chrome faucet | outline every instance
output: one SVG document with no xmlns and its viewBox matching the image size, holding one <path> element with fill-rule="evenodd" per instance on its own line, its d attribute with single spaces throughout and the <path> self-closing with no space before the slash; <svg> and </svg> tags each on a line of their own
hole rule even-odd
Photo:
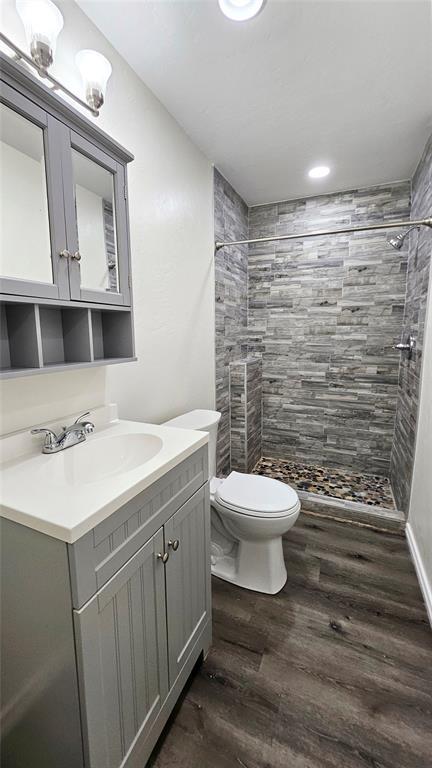
<svg viewBox="0 0 432 768">
<path fill-rule="evenodd" d="M 45 434 L 44 444 L 41 451 L 46 454 L 52 454 L 66 449 L 86 440 L 87 435 L 93 432 L 95 428 L 93 423 L 83 419 L 90 414 L 87 412 L 77 418 L 75 422 L 68 427 L 63 427 L 60 435 L 47 428 L 36 428 L 31 430 L 31 434 Z"/>
</svg>

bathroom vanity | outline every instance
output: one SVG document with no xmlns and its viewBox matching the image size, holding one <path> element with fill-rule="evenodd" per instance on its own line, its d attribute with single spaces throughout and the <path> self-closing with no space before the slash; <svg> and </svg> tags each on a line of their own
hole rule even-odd
<svg viewBox="0 0 432 768">
<path fill-rule="evenodd" d="M 211 642 L 210 543 L 207 434 L 118 420 L 92 414 L 98 430 L 84 442 L 56 455 L 43 455 L 34 437 L 29 451 L 27 434 L 12 435 L 4 451 L 11 457 L 3 466 L 1 537 L 2 551 L 2 702 L 3 724 L 2 764 L 16 767 L 49 768 L 143 768 L 189 675 L 200 655 L 205 655 Z M 116 462 L 109 458 L 115 452 Z"/>
</svg>

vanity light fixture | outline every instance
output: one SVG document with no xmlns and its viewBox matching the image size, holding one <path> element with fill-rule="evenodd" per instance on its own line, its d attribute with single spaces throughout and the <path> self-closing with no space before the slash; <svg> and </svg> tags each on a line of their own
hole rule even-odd
<svg viewBox="0 0 432 768">
<path fill-rule="evenodd" d="M 108 59 L 101 54 L 93 50 L 87 49 L 78 52 L 76 56 L 76 63 L 81 75 L 84 85 L 86 98 L 87 102 L 91 108 L 97 110 L 103 105 L 107 82 L 112 72 L 112 67 Z"/>
<path fill-rule="evenodd" d="M 63 27 L 63 17 L 57 6 L 50 0 L 16 0 L 16 8 L 23 24 L 32 59 L 40 71 L 46 71 L 53 62 L 57 38 Z"/>
<path fill-rule="evenodd" d="M 265 0 L 218 0 L 220 9 L 225 16 L 230 19 L 236 21 L 245 21 L 250 19 L 257 15 L 263 7 Z"/>
<path fill-rule="evenodd" d="M 111 63 L 101 54 L 95 51 L 87 50 L 80 51 L 77 55 L 76 61 L 84 81 L 86 92 L 86 100 L 82 99 L 53 76 L 48 70 L 53 61 L 57 38 L 63 27 L 63 17 L 60 11 L 52 0 L 16 0 L 16 8 L 24 26 L 26 37 L 30 50 L 30 55 L 25 52 L 5 35 L 0 31 L 0 41 L 6 45 L 14 54 L 14 59 L 19 62 L 23 61 L 37 70 L 39 75 L 49 81 L 52 91 L 59 90 L 97 117 L 104 100 L 106 85 L 112 71 Z"/>
<path fill-rule="evenodd" d="M 327 166 L 316 166 L 309 170 L 308 174 L 310 178 L 314 179 L 318 179 L 326 177 L 330 172 L 330 168 Z"/>
</svg>

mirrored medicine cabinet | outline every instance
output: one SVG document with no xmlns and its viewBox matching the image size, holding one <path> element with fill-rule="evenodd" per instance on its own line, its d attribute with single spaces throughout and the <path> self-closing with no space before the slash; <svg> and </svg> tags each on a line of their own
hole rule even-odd
<svg viewBox="0 0 432 768">
<path fill-rule="evenodd" d="M 37 79 L 21 65 L 0 53 L 1 76 L 0 109 L 1 218 L 0 223 L 0 309 L 1 313 L 0 372 L 2 378 L 73 366 L 91 366 L 134 359 L 126 168 L 133 158 L 131 154 Z"/>
</svg>

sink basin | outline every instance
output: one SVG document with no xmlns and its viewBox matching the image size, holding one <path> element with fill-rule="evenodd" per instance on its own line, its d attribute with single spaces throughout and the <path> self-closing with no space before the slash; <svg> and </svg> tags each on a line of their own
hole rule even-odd
<svg viewBox="0 0 432 768">
<path fill-rule="evenodd" d="M 51 482 L 74 485 L 93 483 L 124 473 L 137 468 L 157 455 L 162 448 L 163 442 L 161 438 L 155 435 L 147 434 L 120 434 L 98 439 L 88 440 L 49 458 L 58 460 L 49 465 Z"/>
<path fill-rule="evenodd" d="M 0 437 L 1 472 L 0 491 L 0 516 L 68 543 L 74 543 L 104 520 L 201 448 L 207 445 L 208 437 L 206 433 L 118 419 L 116 406 L 109 404 L 93 411 L 90 418 L 96 425 L 96 431 L 83 442 L 58 453 L 47 454 L 41 453 L 42 439 L 33 437 L 27 430 Z M 74 415 L 69 415 L 62 423 L 72 423 Z M 49 425 L 58 431 L 58 423 Z"/>
</svg>

